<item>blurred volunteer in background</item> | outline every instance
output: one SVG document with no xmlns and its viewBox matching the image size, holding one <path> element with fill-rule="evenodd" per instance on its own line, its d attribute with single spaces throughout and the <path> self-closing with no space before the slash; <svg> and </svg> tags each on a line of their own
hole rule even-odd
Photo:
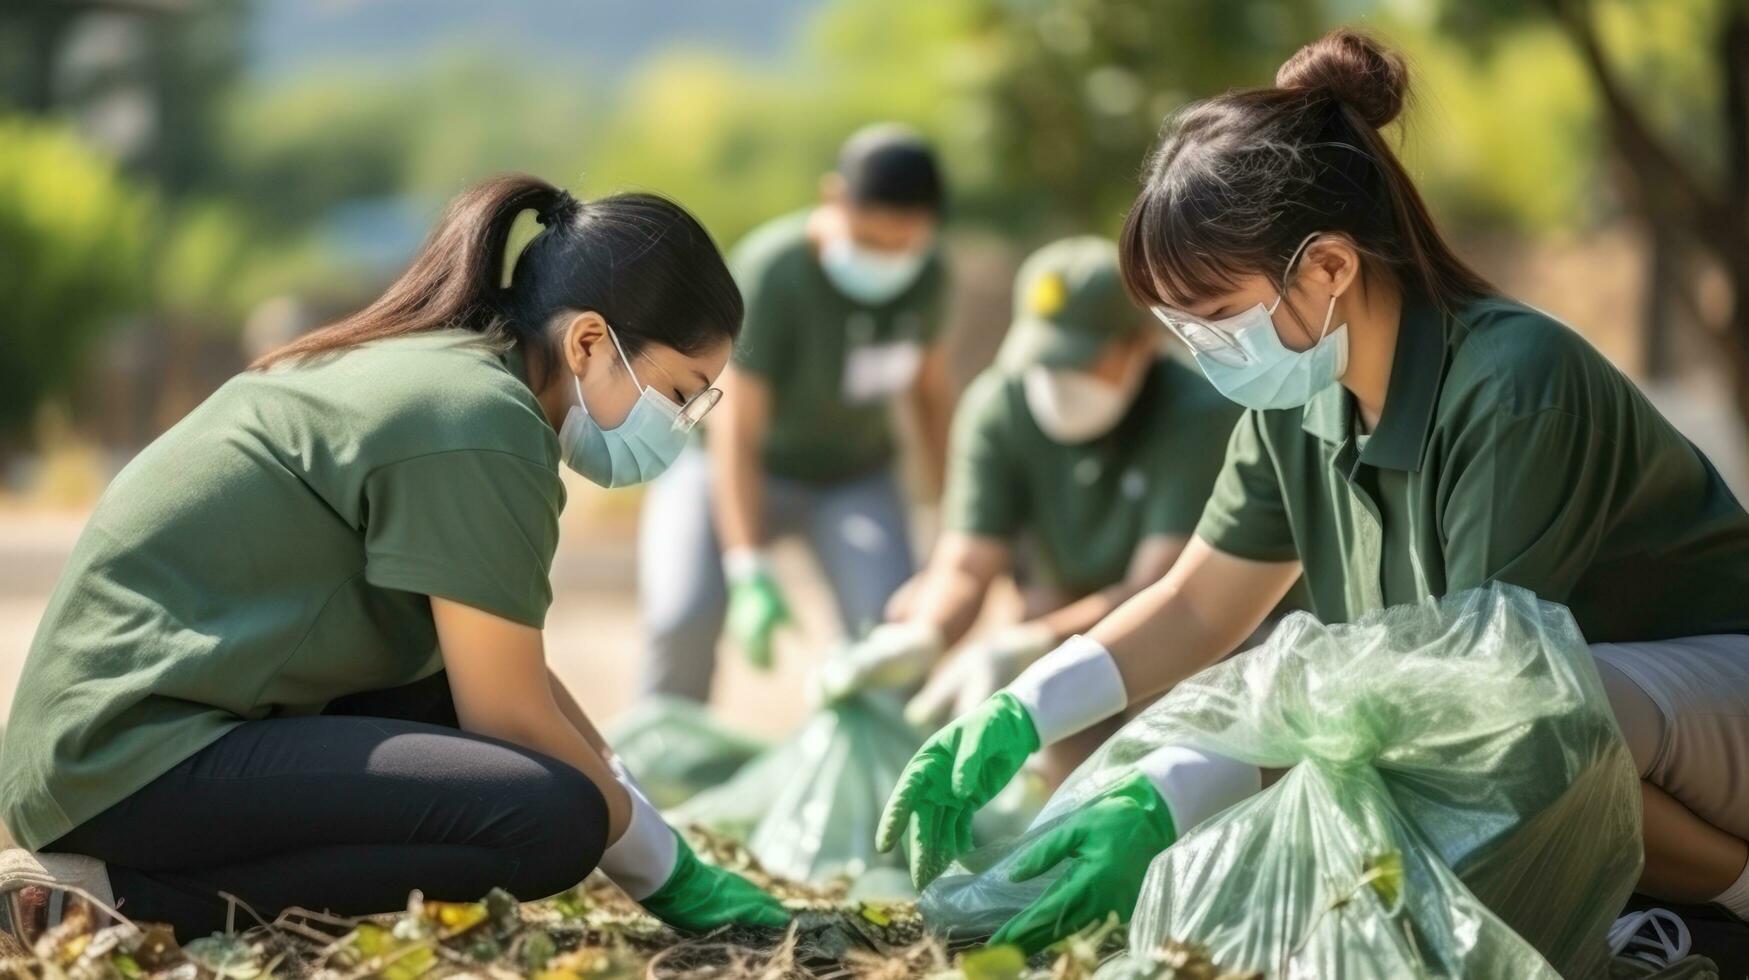
<svg viewBox="0 0 1749 980">
<path fill-rule="evenodd" d="M 1413 184 L 1378 130 L 1399 115 L 1408 86 L 1402 61 L 1360 34 L 1338 31 L 1302 49 L 1282 67 L 1274 87 L 1228 94 L 1188 106 L 1169 123 L 1125 227 L 1120 249 L 1126 282 L 1192 349 L 1212 384 L 1249 410 L 1235 428 L 1223 470 L 1190 544 L 1165 578 L 1034 664 L 1013 683 L 933 736 L 908 766 L 882 820 L 881 847 L 908 837 L 914 877 L 928 881 L 965 845 L 967 822 L 1035 751 L 1152 697 L 1222 657 L 1253 629 L 1302 572 L 1318 618 L 1341 623 L 1373 610 L 1504 580 L 1569 607 L 1588 641 L 1643 783 L 1645 864 L 1639 890 L 1668 900 L 1716 902 L 1749 919 L 1749 518 L 1708 461 L 1612 365 L 1563 324 L 1498 294 L 1447 247 Z M 1131 914 L 1151 854 L 1263 784 L 1257 768 L 1204 752 L 1167 746 L 1022 854 L 1015 871 L 1024 879 L 1064 863 L 1062 877 L 994 937 L 1034 948 L 1111 913 Z"/>
<path fill-rule="evenodd" d="M 904 501 L 895 471 L 891 403 L 902 396 L 915 405 L 930 464 L 939 470 L 946 439 L 948 392 L 938 343 L 946 278 L 937 238 L 944 198 L 943 180 L 932 149 L 907 128 L 880 124 L 860 131 L 844 144 L 836 170 L 823 179 L 823 201 L 812 210 L 779 218 L 749 234 L 730 259 L 747 302 L 746 324 L 723 384 L 726 398 L 712 421 L 708 451 L 687 451 L 651 492 L 642 517 L 639 596 L 649 636 L 642 691 L 707 700 L 726 611 L 730 640 L 757 668 L 771 667 L 775 635 L 791 613 L 766 557 L 766 546 L 778 534 L 803 533 L 830 582 L 844 629 L 858 631 L 880 621 L 884 603 L 914 570 Z"/>
<path fill-rule="evenodd" d="M 1029 572 L 1026 621 L 999 629 L 959 650 L 909 705 L 913 722 L 931 727 L 976 705 L 1062 641 L 1091 627 L 1119 604 L 1166 573 L 1186 546 L 1222 464 L 1229 434 L 1241 410 L 1214 390 L 1196 371 L 1160 355 L 1161 326 L 1125 296 L 1114 243 L 1092 236 L 1058 240 L 1029 257 L 1017 276 L 1014 301 L 1017 317 L 994 364 L 969 387 L 956 410 L 943 517 L 944 535 L 927 565 L 888 607 L 892 621 L 875 629 L 846 659 L 828 664 L 825 679 L 829 696 L 866 686 L 904 688 L 915 684 L 971 627 L 995 578 L 1014 569 L 1018 548 Z M 1053 775 L 1061 776 L 1116 726 L 1096 726 L 1061 746 Z"/>
<path fill-rule="evenodd" d="M 656 916 L 683 929 L 786 922 L 781 905 L 740 878 L 702 864 L 634 787 L 620 781 L 611 751 L 545 662 L 542 633 L 562 502 L 561 462 L 604 487 L 635 485 L 661 472 L 720 394 L 713 387 L 741 323 L 742 299 L 708 233 L 680 206 L 651 195 L 618 195 L 584 203 L 538 178 L 510 175 L 481 184 L 454 200 L 408 270 L 371 306 L 262 358 L 139 454 L 112 482 L 84 530 L 38 629 L 16 693 L 0 763 L 0 808 L 23 849 L 0 854 L 0 917 L 25 944 L 66 912 L 64 885 L 78 886 L 141 921 L 169 922 L 185 940 L 225 927 L 228 892 L 270 916 L 293 905 L 359 915 L 402 909 L 412 888 L 433 899 L 473 901 L 498 886 L 529 900 L 571 888 L 597 866 Z M 511 223 L 530 210 L 544 227 L 518 256 L 508 286 L 500 286 Z"/>
</svg>

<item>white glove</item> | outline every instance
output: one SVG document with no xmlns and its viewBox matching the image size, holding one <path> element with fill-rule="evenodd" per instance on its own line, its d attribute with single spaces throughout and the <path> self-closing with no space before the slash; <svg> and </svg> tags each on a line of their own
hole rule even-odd
<svg viewBox="0 0 1749 980">
<path fill-rule="evenodd" d="M 678 860 L 678 842 L 674 832 L 634 782 L 621 780 L 631 799 L 632 809 L 630 820 L 624 833 L 605 850 L 598 866 L 601 871 L 635 901 L 641 901 L 662 887 L 673 872 Z"/>
<path fill-rule="evenodd" d="M 648 798 L 648 794 L 637 780 L 624 761 L 617 753 L 610 752 L 607 760 L 610 771 L 614 777 L 631 791 Z"/>
<path fill-rule="evenodd" d="M 865 638 L 842 653 L 828 659 L 818 670 L 815 680 L 816 689 L 823 703 L 834 702 L 862 690 L 875 689 L 904 689 L 925 677 L 945 649 L 942 634 L 934 624 L 900 622 L 878 625 Z"/>
<path fill-rule="evenodd" d="M 1121 673 L 1113 656 L 1101 643 L 1084 635 L 1074 635 L 1026 669 L 1004 689 L 1022 705 L 1033 722 L 1041 747 L 1049 746 L 1123 712 L 1130 702 Z"/>
<path fill-rule="evenodd" d="M 1054 642 L 1053 632 L 1041 623 L 1030 623 L 1005 628 L 965 647 L 937 672 L 906 707 L 905 716 L 913 726 L 932 730 L 948 720 L 965 714 L 998 690 L 1015 680 L 1022 671 L 1049 652 Z"/>
<path fill-rule="evenodd" d="M 1211 751 L 1175 745 L 1165 745 L 1137 761 L 1135 768 L 1148 778 L 1166 803 L 1173 820 L 1176 834 L 1180 839 L 1200 824 L 1230 807 L 1261 792 L 1262 771 L 1259 767 Z"/>
</svg>

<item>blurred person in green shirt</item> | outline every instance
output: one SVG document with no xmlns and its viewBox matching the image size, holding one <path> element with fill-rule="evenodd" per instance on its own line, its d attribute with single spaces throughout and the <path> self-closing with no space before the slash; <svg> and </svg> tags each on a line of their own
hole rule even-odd
<svg viewBox="0 0 1749 980">
<path fill-rule="evenodd" d="M 700 863 L 644 797 L 545 660 L 542 629 L 553 595 L 549 577 L 564 499 L 560 463 L 605 487 L 639 484 L 663 470 L 720 394 L 714 385 L 741 324 L 742 298 L 714 242 L 689 212 L 658 196 L 628 193 L 583 203 L 543 180 L 514 174 L 480 184 L 454 200 L 407 271 L 371 306 L 261 358 L 145 449 L 113 480 L 89 519 L 39 625 L 15 695 L 0 759 L 0 813 L 22 847 L 0 853 L 0 925 L 26 945 L 66 914 L 70 886 L 191 939 L 225 927 L 229 893 L 270 917 L 291 905 L 358 915 L 399 910 L 415 888 L 434 900 L 475 901 L 497 886 L 531 900 L 571 888 L 598 867 L 658 918 L 685 930 L 786 922 L 781 905 L 740 878 Z M 542 226 L 501 284 L 512 222 L 532 210 Z"/>
<path fill-rule="evenodd" d="M 781 217 L 751 232 L 733 251 L 730 262 L 747 302 L 746 324 L 723 380 L 724 401 L 710 428 L 707 448 L 687 452 L 649 494 L 642 513 L 639 594 L 648 639 L 641 691 L 707 700 L 725 620 L 731 644 L 760 670 L 773 664 L 775 638 L 792 613 L 768 560 L 768 547 L 779 535 L 803 535 L 829 581 L 843 628 L 853 634 L 879 622 L 885 602 L 914 570 L 906 507 L 895 469 L 894 402 L 910 402 L 925 444 L 926 468 L 938 472 L 945 449 L 949 397 L 939 341 L 947 276 L 938 237 L 946 191 L 935 153 L 918 135 L 902 127 L 882 123 L 862 129 L 843 145 L 835 171 L 823 177 L 821 203 L 806 211 Z"/>
<path fill-rule="evenodd" d="M 1124 600 L 1165 575 L 1189 541 L 1222 464 L 1230 431 L 1241 411 L 1192 369 L 1163 354 L 1164 329 L 1125 296 L 1114 242 L 1087 235 L 1053 242 L 1026 259 L 1014 286 L 1015 318 L 995 364 L 973 381 L 956 409 L 943 510 L 944 534 L 926 566 L 888 605 L 888 619 L 820 678 L 829 698 L 867 686 L 910 689 L 971 629 L 997 577 L 1020 570 L 1025 581 L 1025 621 L 995 629 L 955 652 L 908 707 L 913 722 L 930 727 L 972 708 L 1066 638 L 1090 628 Z M 1109 732 L 1102 726 L 1054 749 L 1049 768 L 1060 778 Z"/>
</svg>

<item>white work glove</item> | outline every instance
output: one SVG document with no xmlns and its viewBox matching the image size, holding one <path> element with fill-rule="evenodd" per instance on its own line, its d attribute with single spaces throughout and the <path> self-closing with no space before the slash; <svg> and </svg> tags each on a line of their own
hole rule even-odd
<svg viewBox="0 0 1749 980">
<path fill-rule="evenodd" d="M 1053 632 L 1043 624 L 1029 623 L 1000 629 L 989 636 L 966 646 L 938 671 L 908 704 L 905 711 L 906 720 L 918 728 L 933 730 L 950 719 L 964 715 L 998 690 L 1015 680 L 1022 671 L 1049 652 L 1054 642 Z"/>
<path fill-rule="evenodd" d="M 875 689 L 904 690 L 924 678 L 944 651 L 944 641 L 940 630 L 932 624 L 899 622 L 879 625 L 862 640 L 824 662 L 816 672 L 814 688 L 820 701 L 829 704 L 860 691 Z"/>
</svg>

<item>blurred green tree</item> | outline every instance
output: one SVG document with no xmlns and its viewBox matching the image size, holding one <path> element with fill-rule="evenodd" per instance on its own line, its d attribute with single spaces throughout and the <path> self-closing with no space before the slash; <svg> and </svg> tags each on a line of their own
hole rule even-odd
<svg viewBox="0 0 1749 980">
<path fill-rule="evenodd" d="M 1598 103 L 1624 202 L 1648 232 L 1652 288 L 1647 306 L 1648 360 L 1660 368 L 1663 334 L 1671 328 L 1677 308 L 1697 325 L 1727 367 L 1738 412 L 1749 421 L 1749 4 L 1741 0 L 1692 0 L 1683 4 L 1631 0 L 1541 0 L 1533 5 L 1506 0 L 1447 0 L 1436 5 L 1439 25 L 1476 46 L 1485 48 L 1530 23 L 1552 26 L 1572 46 Z M 1708 282 L 1721 280 L 1725 290 L 1708 290 Z"/>
<path fill-rule="evenodd" d="M 145 273 L 152 206 L 150 196 L 123 177 L 112 163 L 87 148 L 63 128 L 17 118 L 0 118 L 0 256 L 0 296 L 6 297 L 7 310 L 0 327 L 0 432 L 15 431 L 29 420 L 39 402 L 70 384 L 93 341 L 122 315 L 136 309 L 146 290 Z"/>
</svg>

